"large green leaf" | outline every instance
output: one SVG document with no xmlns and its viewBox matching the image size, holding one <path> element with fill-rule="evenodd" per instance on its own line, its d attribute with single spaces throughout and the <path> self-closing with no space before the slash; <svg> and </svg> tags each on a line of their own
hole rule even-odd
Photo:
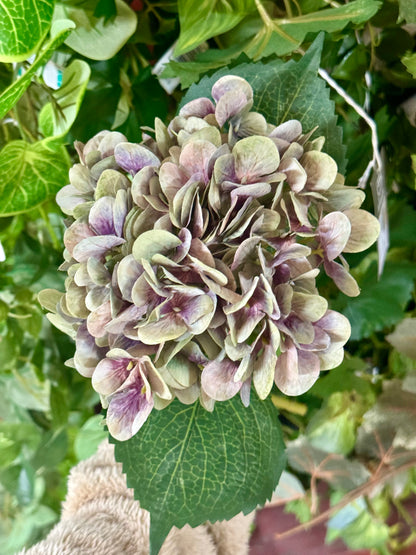
<svg viewBox="0 0 416 555">
<path fill-rule="evenodd" d="M 127 442 L 114 442 L 116 460 L 123 463 L 123 470 L 126 474 L 128 487 L 133 488 L 141 506 L 150 511 L 151 525 L 150 535 L 151 555 L 157 554 L 172 525 L 182 528 L 186 523 L 194 527 L 208 520 L 212 522 L 230 518 L 242 511 L 247 514 L 270 498 L 285 464 L 284 447 L 277 412 L 270 400 L 261 401 L 253 393 L 251 403 L 246 409 L 237 397 L 229 401 L 217 403 L 213 412 L 208 412 L 197 402 L 192 405 L 184 405 L 176 400 L 163 410 L 153 412 L 139 433 Z"/>
<path fill-rule="evenodd" d="M 50 26 L 52 18 L 55 0 L 0 0 L 0 62 L 17 62 L 27 59 L 31 54 L 35 52 L 46 35 Z"/>
<path fill-rule="evenodd" d="M 70 33 L 75 26 L 72 21 L 65 20 L 55 21 L 53 26 L 54 34 L 43 50 L 39 53 L 36 59 L 27 71 L 16 81 L 3 91 L 0 97 L 0 120 L 4 117 L 20 98 L 30 84 L 32 78 L 40 67 L 45 64 L 50 57 L 52 53 L 65 39 Z"/>
<path fill-rule="evenodd" d="M 86 62 L 79 60 L 75 60 L 63 71 L 63 79 L 62 86 L 55 92 L 54 96 L 59 109 L 51 103 L 46 104 L 42 109 L 39 115 L 39 126 L 45 136 L 52 136 L 59 137 L 63 136 L 68 132 L 78 113 L 89 79 L 91 72 L 90 66 Z"/>
<path fill-rule="evenodd" d="M 416 276 L 416 265 L 404 262 L 387 262 L 380 280 L 377 277 L 376 263 L 374 262 L 369 268 L 364 278 L 359 284 L 362 288 L 361 294 L 357 297 L 345 301 L 346 305 L 342 312 L 349 319 L 352 328 L 351 339 L 357 340 L 370 336 L 373 332 L 381 330 L 385 327 L 394 325 L 404 317 L 404 310 L 411 297 L 411 293 L 413 289 Z"/>
<path fill-rule="evenodd" d="M 104 17 L 95 17 L 93 12 L 83 8 L 66 4 L 58 4 L 56 7 L 54 17 L 59 19 L 63 18 L 67 18 L 73 21 L 76 25 L 76 30 L 65 40 L 65 44 L 80 54 L 88 58 L 95 60 L 106 60 L 112 58 L 124 45 L 136 29 L 137 23 L 137 16 L 123 0 L 116 0 L 117 15 L 109 20 Z"/>
<path fill-rule="evenodd" d="M 69 158 L 65 148 L 62 144 L 47 139 L 36 143 L 31 144 L 21 140 L 13 141 L 7 144 L 0 153 L 0 216 L 6 216 L 29 210 L 55 195 L 60 188 L 67 183 L 67 175 L 69 167 Z"/>
<path fill-rule="evenodd" d="M 175 50 L 175 55 L 181 55 L 193 49 L 206 40 L 215 36 L 222 34 L 231 29 L 236 25 L 249 13 L 256 10 L 255 0 L 179 0 L 178 5 L 181 32 Z"/>
<path fill-rule="evenodd" d="M 323 80 L 317 76 L 323 42 L 323 33 L 315 41 L 300 61 L 296 62 L 292 60 L 286 63 L 279 60 L 274 60 L 268 63 L 242 64 L 231 69 L 227 68 L 220 70 L 210 77 L 205 77 L 197 84 L 192 86 L 182 100 L 181 105 L 196 98 L 204 96 L 210 96 L 212 85 L 222 76 L 228 74 L 238 75 L 246 79 L 253 86 L 254 96 L 254 108 L 265 116 L 270 123 L 277 124 L 292 119 L 297 119 L 301 122 L 305 133 L 319 125 L 317 133 L 326 137 L 324 150 L 336 160 L 340 172 L 345 171 L 345 148 L 342 144 L 342 129 L 336 125 L 337 118 L 334 114 L 334 104 L 329 97 L 329 90 Z"/>
<path fill-rule="evenodd" d="M 356 0 L 345 5 L 337 7 L 332 7 L 289 19 L 278 19 L 274 20 L 274 31 L 270 38 L 270 40 L 261 55 L 267 56 L 272 54 L 279 55 L 288 54 L 301 45 L 308 33 L 317 33 L 321 31 L 332 32 L 341 30 L 349 23 L 359 24 L 365 22 L 375 15 L 382 3 L 377 0 Z M 253 44 L 253 51 L 247 52 L 253 54 L 257 48 L 257 44 Z"/>
</svg>

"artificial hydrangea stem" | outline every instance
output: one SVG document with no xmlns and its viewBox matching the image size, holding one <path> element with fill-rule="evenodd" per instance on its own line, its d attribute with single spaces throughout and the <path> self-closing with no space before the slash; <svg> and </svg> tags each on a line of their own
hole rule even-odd
<svg viewBox="0 0 416 555">
<path fill-rule="evenodd" d="M 319 68 L 318 73 L 357 113 L 367 124 L 370 127 L 373 152 L 373 158 L 367 166 L 362 176 L 359 180 L 359 187 L 364 189 L 371 173 L 373 169 L 373 176 L 371 182 L 371 187 L 373 195 L 376 215 L 380 222 L 381 231 L 377 241 L 378 255 L 378 277 L 382 273 L 389 245 L 389 233 L 387 203 L 387 194 L 385 186 L 385 165 L 381 153 L 380 153 L 376 123 L 360 105 L 322 68 Z"/>
</svg>

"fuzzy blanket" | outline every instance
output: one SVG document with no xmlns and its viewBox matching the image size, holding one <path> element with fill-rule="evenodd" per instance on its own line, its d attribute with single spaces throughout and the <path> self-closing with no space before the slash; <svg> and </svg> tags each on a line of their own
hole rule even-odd
<svg viewBox="0 0 416 555">
<path fill-rule="evenodd" d="M 140 507 L 133 497 L 133 491 L 127 488 L 121 465 L 115 462 L 113 446 L 104 441 L 95 455 L 73 468 L 69 476 L 67 497 L 63 504 L 61 519 L 50 532 L 47 538 L 29 549 L 21 551 L 18 555 L 147 555 L 149 551 L 149 513 Z M 196 528 L 186 526 L 181 529 L 172 528 L 163 545 L 159 555 L 243 555 L 248 553 L 248 544 L 251 524 L 254 517 L 253 513 L 246 516 L 240 514 L 229 521 L 218 522 L 213 524 L 207 523 Z"/>
</svg>

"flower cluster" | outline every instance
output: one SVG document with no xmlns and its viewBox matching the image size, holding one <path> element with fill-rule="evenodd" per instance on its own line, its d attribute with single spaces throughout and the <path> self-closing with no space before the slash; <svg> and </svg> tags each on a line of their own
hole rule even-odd
<svg viewBox="0 0 416 555">
<path fill-rule="evenodd" d="M 360 208 L 365 196 L 361 190 L 345 186 L 333 158 L 321 151 L 325 139 L 303 134 L 300 121 L 290 120 L 275 127 L 260 114 L 252 111 L 253 93 L 249 83 L 236 76 L 224 76 L 212 86 L 212 99 L 200 98 L 187 103 L 167 127 L 157 118 L 153 136 L 144 135 L 142 144 L 129 143 L 121 133 L 103 131 L 85 144 L 75 144 L 81 161 L 70 170 L 70 184 L 58 192 L 57 201 L 69 218 L 64 238 L 65 248 L 66 293 L 44 290 L 39 297 L 52 323 L 76 339 L 75 357 L 67 363 L 89 378 L 107 410 L 107 425 L 114 438 L 127 440 L 143 425 L 153 407 L 162 409 L 175 397 L 188 405 L 198 399 L 207 410 L 239 393 L 244 404 L 249 404 L 252 385 L 261 399 L 268 397 L 274 382 L 284 394 L 297 395 L 309 390 L 321 371 L 337 367 L 343 359 L 343 347 L 351 332 L 347 318 L 332 310 L 316 288 L 316 278 L 322 268 L 343 293 L 354 297 L 360 291 L 341 253 L 364 250 L 375 241 L 379 228 L 376 218 Z"/>
</svg>

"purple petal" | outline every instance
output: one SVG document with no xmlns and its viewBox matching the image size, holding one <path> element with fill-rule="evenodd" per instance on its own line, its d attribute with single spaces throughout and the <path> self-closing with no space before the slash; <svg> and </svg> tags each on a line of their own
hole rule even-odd
<svg viewBox="0 0 416 555">
<path fill-rule="evenodd" d="M 324 265 L 325 271 L 328 276 L 332 278 L 337 287 L 345 294 L 351 297 L 355 297 L 360 294 L 360 290 L 356 281 L 349 273 L 348 270 L 341 265 L 332 261 L 324 261 Z"/>
<path fill-rule="evenodd" d="M 297 120 L 288 120 L 275 128 L 270 135 L 270 137 L 275 137 L 286 141 L 290 143 L 294 142 L 301 135 L 302 131 L 302 127 L 301 123 Z"/>
<path fill-rule="evenodd" d="M 182 150 L 179 161 L 181 166 L 185 168 L 189 175 L 202 175 L 204 179 L 205 183 L 207 183 L 211 177 L 208 173 L 208 168 L 210 160 L 218 148 L 209 141 L 199 140 L 195 140 L 187 143 Z"/>
<path fill-rule="evenodd" d="M 99 361 L 105 356 L 105 349 L 97 347 L 94 338 L 89 333 L 87 329 L 86 323 L 82 323 L 78 330 L 76 338 L 76 353 L 74 359 L 76 370 L 82 375 L 86 377 L 91 377 L 94 370 Z"/>
<path fill-rule="evenodd" d="M 227 92 L 221 96 L 217 103 L 215 111 L 215 116 L 219 126 L 221 127 L 232 117 L 240 113 L 250 102 L 247 98 L 243 91 L 239 90 Z"/>
<path fill-rule="evenodd" d="M 113 213 L 113 217 L 115 233 L 117 236 L 121 237 L 123 233 L 123 229 L 125 220 L 128 212 L 128 198 L 126 190 L 119 190 L 116 195 Z"/>
<path fill-rule="evenodd" d="M 252 100 L 253 96 L 253 92 L 251 87 L 248 82 L 244 79 L 240 77 L 233 75 L 226 75 L 216 81 L 212 88 L 211 92 L 212 96 L 217 103 L 221 97 L 228 92 L 234 92 L 240 90 L 245 94 L 247 100 Z"/>
<path fill-rule="evenodd" d="M 156 155 L 148 149 L 140 145 L 126 142 L 124 143 L 120 143 L 114 148 L 115 159 L 118 165 L 123 169 L 133 175 L 146 166 L 160 167 L 160 160 Z"/>
<path fill-rule="evenodd" d="M 286 351 L 281 353 L 276 363 L 275 380 L 276 385 L 284 394 L 293 396 L 305 393 L 315 382 L 319 376 L 320 368 L 320 364 L 318 356 L 313 353 L 299 350 L 292 344 L 292 343 L 288 343 Z"/>
<path fill-rule="evenodd" d="M 101 236 L 97 236 L 84 239 L 74 247 L 73 256 L 78 262 L 87 262 L 90 257 L 101 258 L 111 249 L 124 243 L 126 241 L 119 237 L 112 235 L 105 235 Z"/>
<path fill-rule="evenodd" d="M 118 359 L 106 358 L 101 360 L 96 367 L 92 376 L 92 386 L 97 392 L 103 395 L 108 395 L 114 393 L 125 381 L 129 375 L 129 371 L 127 368 L 131 361 L 128 359 Z"/>
<path fill-rule="evenodd" d="M 168 161 L 161 166 L 159 174 L 160 186 L 168 201 L 172 201 L 177 193 L 184 185 L 188 179 L 185 169 L 180 168 L 175 164 Z"/>
<path fill-rule="evenodd" d="M 191 101 L 184 105 L 179 112 L 179 116 L 185 117 L 194 116 L 199 118 L 203 118 L 209 114 L 214 113 L 215 109 L 214 104 L 207 98 L 203 97 Z"/>
<path fill-rule="evenodd" d="M 97 235 L 115 235 L 115 231 L 113 219 L 113 213 L 115 200 L 113 197 L 105 196 L 96 201 L 91 208 L 89 215 L 89 225 L 93 228 Z"/>
<path fill-rule="evenodd" d="M 219 401 L 224 401 L 230 399 L 239 392 L 242 386 L 242 382 L 240 381 L 234 382 L 234 376 L 238 368 L 238 364 L 226 359 L 220 361 L 215 360 L 207 364 L 201 375 L 201 386 L 207 395 L 208 395 L 213 399 Z"/>
<path fill-rule="evenodd" d="M 64 237 L 64 244 L 71 256 L 76 245 L 86 238 L 95 236 L 94 232 L 91 229 L 87 223 L 83 223 L 76 220 L 65 232 Z"/>
<path fill-rule="evenodd" d="M 143 425 L 151 412 L 154 404 L 152 396 L 150 394 L 150 387 L 141 374 L 137 366 L 130 374 L 123 386 L 115 393 L 110 398 L 106 417 L 106 421 L 109 432 L 114 438 L 120 441 L 124 441 L 129 439 L 136 434 Z"/>
<path fill-rule="evenodd" d="M 87 328 L 89 333 L 93 336 L 99 338 L 105 336 L 106 332 L 105 325 L 111 321 L 111 302 L 107 301 L 95 310 L 88 315 L 87 322 Z"/>
</svg>

